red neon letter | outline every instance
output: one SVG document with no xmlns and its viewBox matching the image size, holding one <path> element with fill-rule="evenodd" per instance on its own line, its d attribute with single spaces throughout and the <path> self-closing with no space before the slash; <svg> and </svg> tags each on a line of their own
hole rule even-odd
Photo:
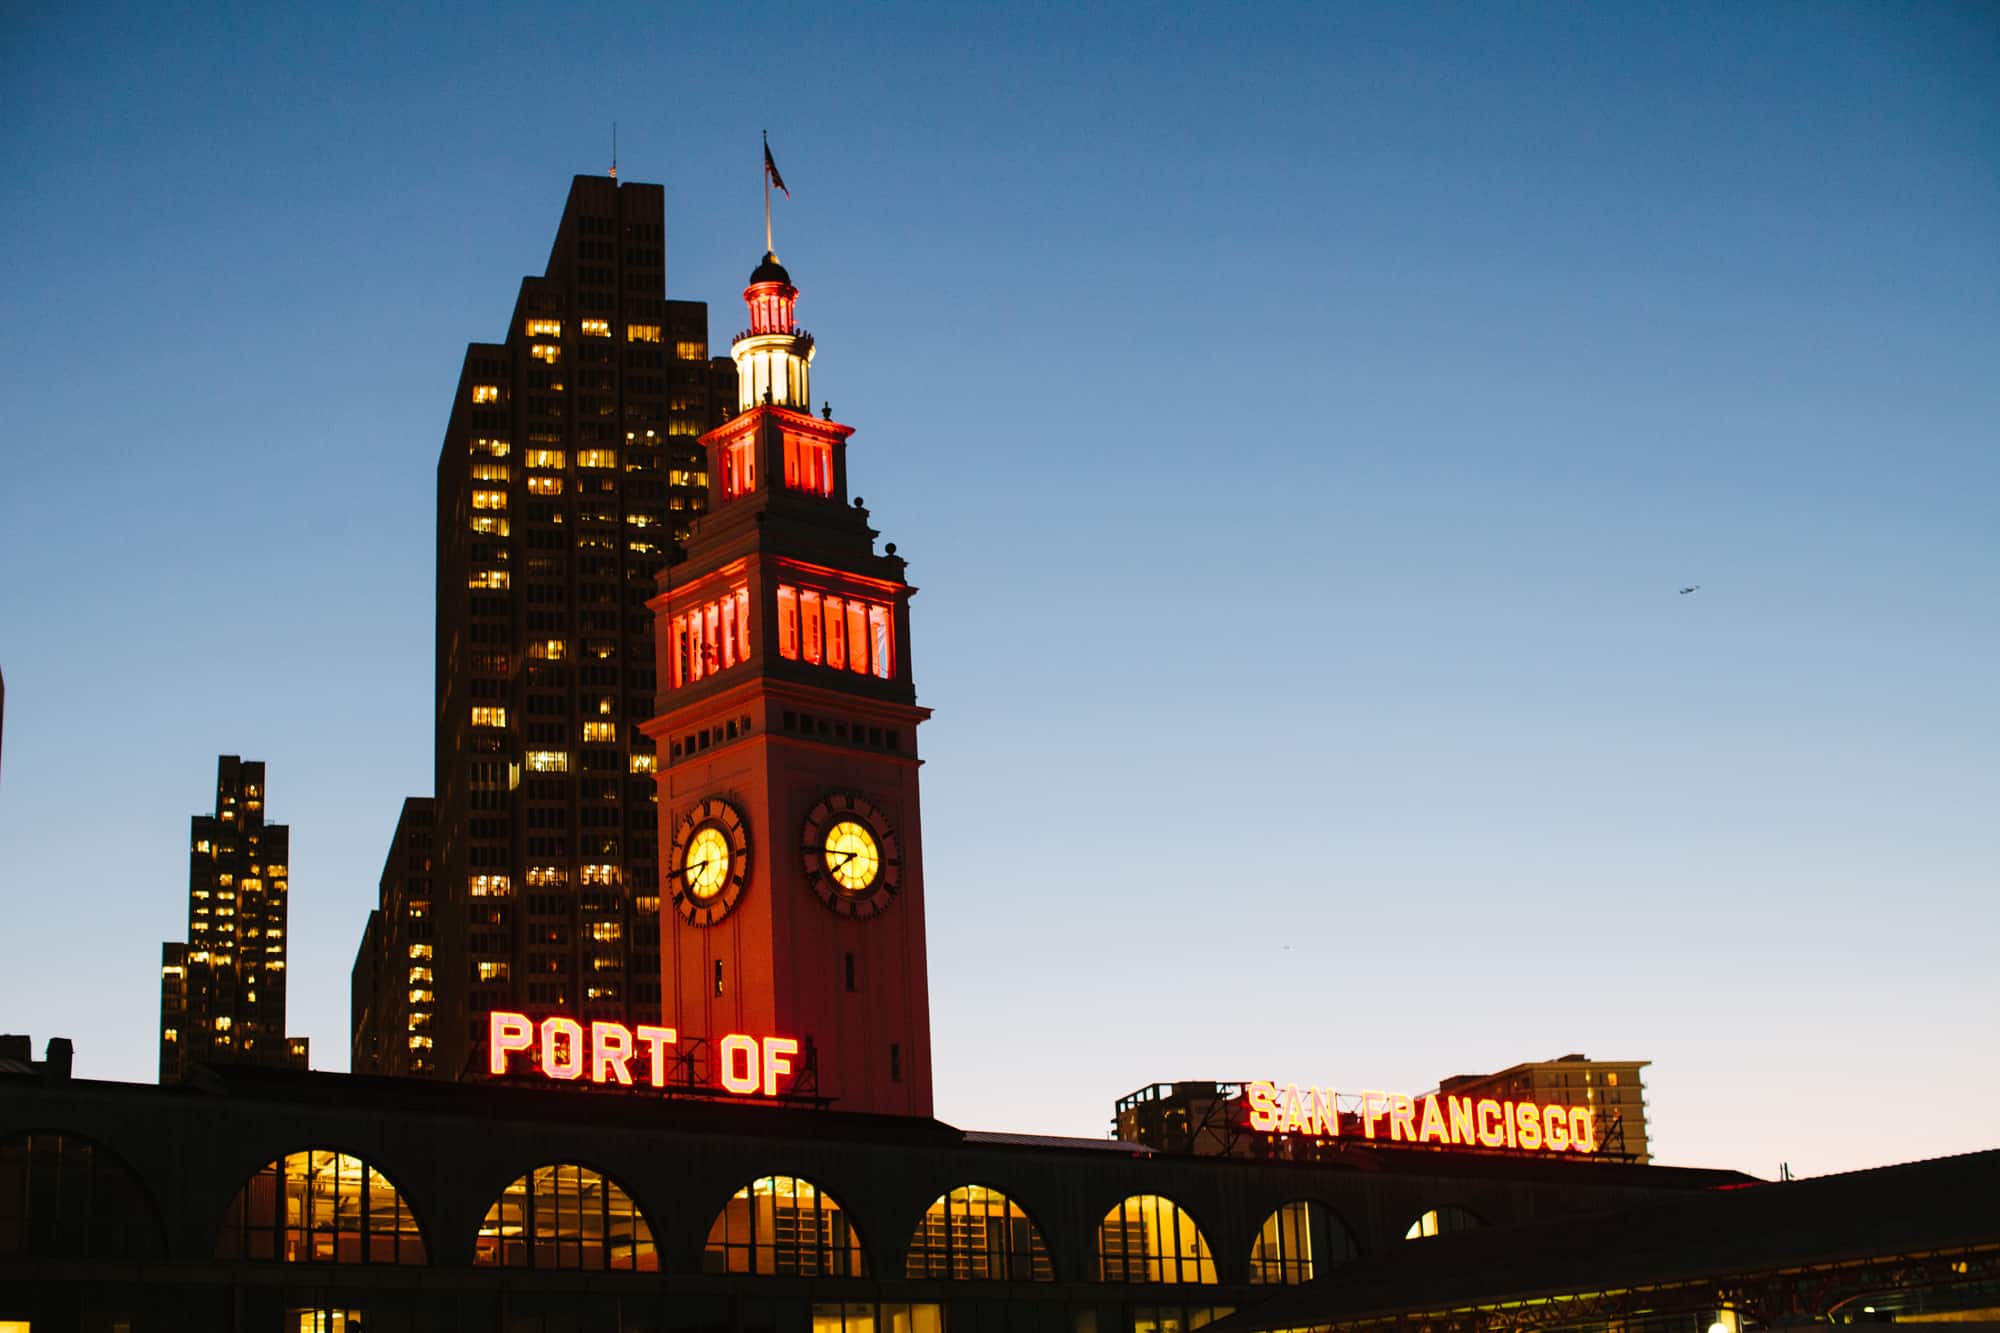
<svg viewBox="0 0 2000 1333">
<path fill-rule="evenodd" d="M 721 1063 L 720 1082 L 727 1091 L 742 1095 L 755 1094 L 760 1086 L 758 1044 L 754 1037 L 740 1034 L 731 1034 L 724 1037 L 719 1044 Z"/>
<path fill-rule="evenodd" d="M 664 1047 L 677 1041 L 677 1029 L 642 1024 L 637 1027 L 637 1038 L 648 1045 L 649 1081 L 654 1088 L 664 1087 L 666 1079 L 666 1061 Z"/>
<path fill-rule="evenodd" d="M 1296 1084 L 1288 1084 L 1282 1096 L 1283 1116 L 1282 1127 L 1284 1133 L 1300 1132 L 1311 1133 L 1310 1102 Z"/>
<path fill-rule="evenodd" d="M 778 1077 L 791 1071 L 790 1056 L 796 1055 L 800 1047 L 795 1039 L 777 1037 L 764 1038 L 762 1046 L 763 1066 L 763 1096 L 772 1097 L 778 1096 Z"/>
<path fill-rule="evenodd" d="M 1543 1138 L 1540 1108 L 1535 1103 L 1517 1103 L 1515 1109 L 1518 1125 L 1518 1139 L 1520 1148 L 1528 1150 L 1539 1150 L 1543 1145 Z"/>
<path fill-rule="evenodd" d="M 1581 1153 L 1594 1153 L 1597 1148 L 1594 1125 L 1594 1112 L 1587 1107 L 1575 1107 L 1570 1112 L 1570 1136 L 1573 1149 Z"/>
<path fill-rule="evenodd" d="M 1405 1095 L 1397 1094 L 1392 1097 L 1389 1112 L 1391 1141 L 1418 1141 L 1414 1124 L 1415 1111 L 1412 1099 Z"/>
<path fill-rule="evenodd" d="M 1566 1150 L 1571 1145 L 1568 1131 L 1569 1119 L 1566 1108 L 1556 1105 L 1545 1105 L 1542 1111 L 1543 1129 L 1546 1146 L 1552 1151 Z"/>
<path fill-rule="evenodd" d="M 1319 1124 L 1315 1132 L 1330 1137 L 1337 1137 L 1339 1133 L 1339 1116 L 1337 1106 L 1337 1095 L 1333 1089 L 1316 1089 L 1313 1093 L 1315 1118 Z"/>
<path fill-rule="evenodd" d="M 1365 1139 L 1372 1140 L 1376 1137 L 1375 1123 L 1386 1113 L 1386 1109 L 1376 1109 L 1377 1102 L 1388 1103 L 1388 1094 L 1372 1090 L 1364 1090 L 1361 1095 L 1361 1111 L 1363 1122 Z"/>
<path fill-rule="evenodd" d="M 1500 1103 L 1494 1099 L 1479 1099 L 1476 1105 L 1477 1137 L 1479 1145 L 1491 1148 L 1502 1147 L 1504 1140 L 1501 1125 L 1505 1117 Z"/>
<path fill-rule="evenodd" d="M 1247 1084 L 1246 1093 L 1249 1109 L 1249 1124 L 1254 1131 L 1266 1133 L 1273 1132 L 1279 1123 L 1275 1097 L 1275 1086 L 1268 1082 L 1259 1081 Z"/>
<path fill-rule="evenodd" d="M 541 1063 L 544 1076 L 564 1080 L 576 1080 L 583 1072 L 583 1029 L 576 1020 L 565 1017 L 552 1017 L 543 1021 L 541 1032 Z M 560 1061 L 557 1054 L 559 1037 L 566 1039 L 566 1054 Z"/>
<path fill-rule="evenodd" d="M 529 1050 L 533 1042 L 533 1023 L 525 1014 L 495 1010 L 489 1014 L 489 1070 L 492 1075 L 499 1076 L 506 1072 L 508 1052 Z"/>
<path fill-rule="evenodd" d="M 1449 1140 L 1444 1117 L 1438 1106 L 1436 1095 L 1427 1095 L 1424 1100 L 1419 1138 L 1421 1142 L 1430 1142 L 1447 1143 Z"/>
<path fill-rule="evenodd" d="M 604 1083 L 614 1077 L 619 1084 L 629 1086 L 634 1082 L 628 1066 L 633 1053 L 632 1031 L 617 1022 L 593 1021 L 591 1025 L 591 1082 Z"/>
<path fill-rule="evenodd" d="M 1473 1100 L 1468 1097 L 1446 1097 L 1450 1123 L 1450 1142 L 1455 1145 L 1472 1146 L 1476 1143 L 1474 1125 Z"/>
</svg>

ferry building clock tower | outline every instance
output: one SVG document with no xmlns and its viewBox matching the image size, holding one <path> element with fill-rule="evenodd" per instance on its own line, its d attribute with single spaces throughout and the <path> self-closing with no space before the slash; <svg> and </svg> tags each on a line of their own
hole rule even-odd
<svg viewBox="0 0 2000 1333">
<path fill-rule="evenodd" d="M 847 445 L 852 428 L 812 414 L 809 375 L 814 339 L 794 322 L 797 288 L 769 251 L 745 289 L 751 324 L 731 345 L 739 381 L 739 413 L 705 437 L 711 500 L 681 559 L 660 574 L 655 598 L 658 714 L 641 729 L 655 741 L 661 862 L 663 1018 L 686 1053 L 710 1052 L 728 1034 L 778 1034 L 796 1041 L 791 1089 L 830 1098 L 838 1109 L 928 1117 L 932 1101 L 916 732 L 930 712 L 916 704 L 910 662 L 909 587 L 893 543 L 877 554 L 866 510 L 848 495 Z"/>
</svg>

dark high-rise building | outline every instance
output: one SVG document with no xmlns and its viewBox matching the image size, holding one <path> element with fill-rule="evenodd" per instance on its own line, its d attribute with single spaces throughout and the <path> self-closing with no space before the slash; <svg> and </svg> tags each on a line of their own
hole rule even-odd
<svg viewBox="0 0 2000 1333">
<path fill-rule="evenodd" d="M 159 1074 L 161 1082 L 176 1082 L 202 1063 L 248 1063 L 305 1068 L 308 1054 L 307 1038 L 285 1036 L 289 828 L 265 822 L 265 764 L 226 754 L 219 759 L 215 812 L 191 817 L 188 939 L 163 944 Z"/>
<path fill-rule="evenodd" d="M 435 1072 L 435 918 L 432 910 L 434 805 L 430 797 L 409 797 L 404 802 L 380 880 L 378 906 L 370 914 L 352 974 L 351 1021 L 351 1070 L 356 1073 L 415 1075 Z"/>
<path fill-rule="evenodd" d="M 468 346 L 438 466 L 435 897 L 435 1073 L 476 1078 L 487 1013 L 495 1007 L 629 1022 L 656 1021 L 660 1007 L 658 850 L 653 793 L 654 747 L 636 727 L 651 716 L 655 683 L 650 612 L 653 576 L 709 488 L 699 438 L 734 400 L 734 368 L 709 360 L 705 303 L 664 300 L 662 187 L 575 177 L 544 275 L 523 279 L 504 342 Z"/>
</svg>

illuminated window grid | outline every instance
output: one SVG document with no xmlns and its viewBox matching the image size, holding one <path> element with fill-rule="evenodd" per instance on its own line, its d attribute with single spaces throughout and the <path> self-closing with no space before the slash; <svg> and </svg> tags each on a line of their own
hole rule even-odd
<svg viewBox="0 0 2000 1333">
<path fill-rule="evenodd" d="M 750 655 L 750 618 L 747 587 L 737 586 L 721 596 L 674 616 L 671 622 L 669 656 L 670 688 L 678 688 L 747 660 Z"/>
<path fill-rule="evenodd" d="M 838 1204 L 810 1181 L 791 1177 L 764 1177 L 737 1191 L 713 1223 L 704 1252 L 704 1272 L 843 1277 L 866 1277 L 865 1261 L 856 1233 Z"/>
<path fill-rule="evenodd" d="M 889 604 L 781 583 L 776 591 L 779 650 L 782 657 L 890 680 L 894 676 L 894 610 Z"/>
<path fill-rule="evenodd" d="M 1171 1199 L 1155 1195 L 1133 1195 L 1111 1209 L 1100 1224 L 1098 1239 L 1099 1280 L 1110 1282 L 1138 1282 L 1162 1284 L 1214 1284 L 1217 1280 L 1209 1245 L 1191 1216 Z"/>
<path fill-rule="evenodd" d="M 384 1175 L 355 1156 L 331 1151 L 311 1150 L 290 1154 L 263 1167 L 236 1195 L 225 1214 L 217 1245 L 217 1258 L 309 1263 L 423 1265 L 427 1260 L 425 1244 L 406 1202 Z"/>
<path fill-rule="evenodd" d="M 1002 1192 L 981 1186 L 963 1186 L 933 1201 L 912 1238 L 906 1257 L 906 1278 L 932 1279 L 1053 1282 L 1053 1267 L 1039 1231 L 1021 1208 Z"/>
<path fill-rule="evenodd" d="M 1317 1275 L 1316 1262 L 1322 1265 L 1348 1261 L 1358 1257 L 1358 1250 L 1346 1225 L 1328 1207 L 1316 1201 L 1296 1200 L 1280 1206 L 1264 1220 L 1251 1250 L 1249 1277 L 1253 1284 L 1295 1284 L 1310 1281 Z"/>
<path fill-rule="evenodd" d="M 633 1198 L 620 1186 L 583 1165 L 564 1163 L 542 1166 L 514 1181 L 488 1211 L 477 1236 L 474 1264 L 480 1266 L 609 1271 L 658 1271 L 659 1263 L 652 1232 Z"/>
</svg>

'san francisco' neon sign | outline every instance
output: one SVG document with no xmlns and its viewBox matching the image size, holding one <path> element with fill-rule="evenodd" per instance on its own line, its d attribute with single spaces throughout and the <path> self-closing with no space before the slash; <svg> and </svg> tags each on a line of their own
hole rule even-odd
<svg viewBox="0 0 2000 1333">
<path fill-rule="evenodd" d="M 641 1078 L 652 1088 L 667 1088 L 672 1057 L 667 1050 L 680 1040 L 675 1028 L 642 1024 L 632 1027 L 615 1022 L 552 1016 L 538 1022 L 519 1012 L 493 1011 L 489 1018 L 489 1072 L 495 1076 L 508 1075 L 515 1053 L 530 1053 L 534 1071 L 551 1080 L 635 1087 Z M 776 1097 L 788 1089 L 800 1043 L 791 1038 L 729 1034 L 717 1043 L 716 1081 L 723 1091 L 742 1096 Z"/>
<path fill-rule="evenodd" d="M 1593 1110 L 1588 1107 L 1431 1094 L 1420 1099 L 1368 1090 L 1359 1094 L 1359 1110 L 1348 1118 L 1361 1126 L 1363 1140 L 1459 1147 L 1590 1154 L 1599 1150 Z M 1260 1133 L 1339 1137 L 1343 1129 L 1333 1089 L 1258 1081 L 1244 1085 L 1250 1127 Z"/>
</svg>

